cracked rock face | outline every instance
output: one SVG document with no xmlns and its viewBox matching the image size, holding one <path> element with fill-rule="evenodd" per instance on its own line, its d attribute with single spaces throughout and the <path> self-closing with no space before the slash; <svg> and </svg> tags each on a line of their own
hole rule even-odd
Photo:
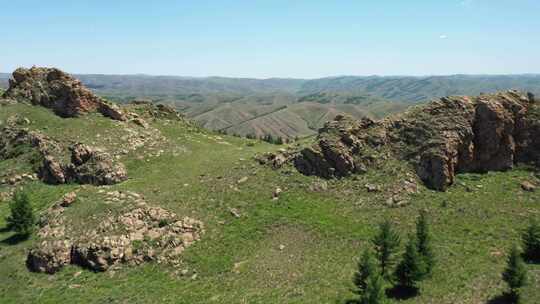
<svg viewBox="0 0 540 304">
<path fill-rule="evenodd" d="M 113 119 L 123 121 L 127 120 L 126 115 L 116 106 L 108 103 L 95 95 L 78 80 L 58 69 L 54 68 L 33 67 L 29 69 L 23 68 L 19 68 L 13 72 L 12 77 L 9 81 L 9 87 L 2 97 L 23 102 L 30 102 L 35 105 L 40 105 L 51 109 L 58 115 L 62 117 L 75 117 L 92 112 L 98 112 Z"/>
<path fill-rule="evenodd" d="M 481 172 L 507 170 L 513 167 L 516 162 L 530 162 L 538 164 L 540 153 L 540 112 L 532 94 L 524 94 L 514 91 L 509 91 L 475 97 L 446 97 L 421 107 L 416 107 L 399 116 L 375 122 L 368 119 L 359 121 L 340 115 L 333 121 L 327 123 L 319 132 L 317 143 L 300 151 L 294 160 L 294 164 L 299 171 L 307 175 L 317 175 L 325 178 L 340 177 L 364 171 L 374 163 L 381 162 L 387 158 L 386 151 L 390 151 L 390 157 L 407 161 L 413 165 L 417 174 L 430 189 L 444 190 L 453 183 L 455 174 L 461 172 Z"/>
<path fill-rule="evenodd" d="M 358 121 L 346 116 L 338 115 L 334 120 L 326 123 L 324 127 L 319 130 L 319 135 L 316 144 L 311 147 L 305 148 L 294 158 L 294 166 L 302 173 L 308 175 L 315 175 L 326 178 L 339 177 L 343 177 L 355 173 L 361 173 L 365 172 L 366 168 L 372 161 L 372 157 L 370 152 L 361 153 L 361 150 L 367 148 L 371 149 L 379 144 L 380 140 L 375 133 L 370 138 L 362 131 L 374 129 L 376 125 L 375 122 L 367 118 Z"/>
</svg>

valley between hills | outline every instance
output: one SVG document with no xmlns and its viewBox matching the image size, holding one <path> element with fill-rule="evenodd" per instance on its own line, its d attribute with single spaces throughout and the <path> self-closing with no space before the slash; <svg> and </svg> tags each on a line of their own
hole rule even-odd
<svg viewBox="0 0 540 304">
<path fill-rule="evenodd" d="M 350 76 L 332 77 L 317 79 L 301 79 L 279 78 L 261 79 L 214 77 L 201 78 L 169 76 L 129 75 L 111 75 L 84 74 L 75 76 L 97 95 L 118 103 L 127 103 L 137 99 L 170 105 L 204 128 L 232 135 L 249 136 L 261 138 L 268 135 L 289 140 L 316 135 L 319 128 L 339 114 L 346 114 L 356 118 L 369 117 L 378 119 L 390 114 L 400 112 L 412 104 L 425 103 L 437 98 L 452 95 L 476 95 L 511 89 L 516 89 L 540 94 L 540 75 L 462 75 L 417 77 L 407 76 L 368 76 L 364 77 Z M 10 74 L 0 72 L 0 88 L 7 88 Z"/>
<path fill-rule="evenodd" d="M 539 76 L 461 76 L 414 78 L 345 77 L 315 80 L 255 80 L 218 78 L 200 79 L 136 76 L 70 75 L 56 68 L 19 68 L 9 76 L 2 75 L 4 89 L 0 101 L 0 303 L 342 303 L 356 303 L 354 278 L 362 251 L 370 247 L 381 223 L 390 221 L 402 240 L 395 253 L 396 260 L 405 254 L 407 236 L 414 233 L 419 213 L 428 215 L 435 265 L 430 276 L 418 282 L 414 295 L 404 295 L 392 289 L 392 279 L 384 283 L 388 303 L 505 303 L 506 286 L 501 277 L 512 246 L 521 244 L 521 236 L 532 220 L 540 219 L 540 104 L 534 93 L 540 91 Z M 8 226 L 11 205 L 25 195 L 35 216 L 24 238 Z M 519 291 L 523 303 L 537 303 L 540 296 L 540 264 L 527 262 L 528 283 Z M 292 140 L 286 144 L 271 144 L 255 138 L 267 134 Z"/>
</svg>

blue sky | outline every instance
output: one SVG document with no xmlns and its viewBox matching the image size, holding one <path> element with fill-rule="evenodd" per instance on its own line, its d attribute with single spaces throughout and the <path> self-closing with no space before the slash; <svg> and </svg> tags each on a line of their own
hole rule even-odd
<svg viewBox="0 0 540 304">
<path fill-rule="evenodd" d="M 540 73 L 540 0 L 532 0 L 306 0 L 177 1 L 123 0 L 31 0 L 9 1 L 0 1 L 0 71 L 7 72 L 19 66 L 41 65 L 58 67 L 72 73 L 184 75 L 188 76 L 281 77 L 312 78 L 339 75 L 412 75 Z"/>
</svg>

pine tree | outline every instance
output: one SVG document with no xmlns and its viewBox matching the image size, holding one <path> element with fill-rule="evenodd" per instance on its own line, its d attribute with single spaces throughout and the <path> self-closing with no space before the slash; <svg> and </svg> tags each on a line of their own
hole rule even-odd
<svg viewBox="0 0 540 304">
<path fill-rule="evenodd" d="M 365 291 L 361 296 L 360 301 L 361 304 L 380 304 L 386 302 L 386 296 L 384 290 L 384 281 L 381 275 L 376 271 L 370 274 L 367 279 Z"/>
<path fill-rule="evenodd" d="M 18 234 L 22 236 L 29 236 L 33 231 L 34 226 L 35 222 L 35 216 L 27 194 L 21 191 L 16 191 L 13 199 L 9 206 L 10 210 L 10 215 L 6 219 L 8 228 L 14 231 Z"/>
<path fill-rule="evenodd" d="M 429 225 L 426 213 L 425 212 L 421 212 L 417 220 L 416 225 L 416 236 L 417 240 L 418 252 L 422 259 L 425 267 L 425 275 L 428 276 L 431 274 L 435 263 L 435 259 L 433 251 L 431 244 L 431 236 L 429 230 Z"/>
<path fill-rule="evenodd" d="M 356 292 L 362 295 L 366 290 L 368 284 L 368 280 L 370 276 L 374 273 L 379 274 L 379 271 L 375 268 L 377 268 L 376 262 L 373 257 L 369 249 L 365 249 L 358 264 L 358 269 L 354 277 L 354 283 L 357 288 Z"/>
<path fill-rule="evenodd" d="M 372 241 L 375 247 L 379 264 L 383 277 L 387 277 L 390 267 L 394 264 L 393 256 L 400 244 L 400 238 L 398 233 L 393 230 L 392 225 L 389 221 L 385 221 L 379 227 L 380 231 L 379 232 Z"/>
<path fill-rule="evenodd" d="M 536 262 L 540 262 L 540 225 L 535 221 L 531 221 L 530 224 L 522 235 L 522 239 L 524 251 L 523 256 L 527 261 Z"/>
<path fill-rule="evenodd" d="M 510 290 L 510 294 L 516 302 L 519 302 L 519 295 L 521 287 L 525 286 L 527 279 L 527 271 L 524 263 L 522 259 L 516 246 L 513 246 L 511 249 L 510 254 L 507 260 L 507 265 L 502 275 L 503 280 L 506 282 Z"/>
<path fill-rule="evenodd" d="M 421 257 L 419 254 L 418 249 L 417 241 L 414 236 L 410 236 L 404 253 L 401 261 L 396 268 L 395 275 L 400 287 L 415 288 L 418 281 L 422 280 L 425 272 L 425 266 Z"/>
</svg>

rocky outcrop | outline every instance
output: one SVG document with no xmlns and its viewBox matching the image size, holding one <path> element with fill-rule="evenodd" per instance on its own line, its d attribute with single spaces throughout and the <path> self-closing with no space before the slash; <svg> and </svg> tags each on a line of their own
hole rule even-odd
<svg viewBox="0 0 540 304">
<path fill-rule="evenodd" d="M 66 148 L 57 142 L 38 132 L 12 125 L 9 125 L 0 130 L 0 159 L 14 158 L 21 154 L 34 151 L 38 153 L 41 162 L 38 166 L 38 175 L 44 182 L 52 184 L 61 184 L 73 182 L 82 184 L 109 185 L 118 183 L 127 179 L 127 173 L 124 165 L 117 161 L 109 154 L 99 149 L 93 148 L 79 143 Z"/>
<path fill-rule="evenodd" d="M 178 219 L 176 215 L 161 208 L 155 207 L 139 207 L 116 218 L 110 218 L 103 222 L 98 229 L 99 234 L 91 232 L 78 241 L 73 248 L 73 263 L 85 266 L 97 271 L 104 271 L 116 263 L 133 263 L 137 264 L 151 260 L 165 261 L 181 254 L 184 249 L 200 238 L 203 223 L 189 218 Z M 126 234 L 113 234 L 116 229 L 124 230 Z"/>
<path fill-rule="evenodd" d="M 255 159 L 262 165 L 266 165 L 270 166 L 275 169 L 282 167 L 286 163 L 295 157 L 294 151 L 284 149 L 280 149 L 277 153 L 269 152 L 264 153 L 256 156 Z"/>
<path fill-rule="evenodd" d="M 149 261 L 166 262 L 174 263 L 185 249 L 200 238 L 204 230 L 202 222 L 187 217 L 179 218 L 176 214 L 161 208 L 148 206 L 140 195 L 135 193 L 123 195 L 136 201 L 138 205 L 116 216 L 108 216 L 94 229 L 83 229 L 83 232 L 73 233 L 71 229 L 66 228 L 66 222 L 63 215 L 65 208 L 73 204 L 73 194 L 69 193 L 49 209 L 41 221 L 41 227 L 38 233 L 40 240 L 37 246 L 30 250 L 27 257 L 27 265 L 30 270 L 37 272 L 54 273 L 67 264 L 76 264 L 97 271 L 106 271 L 112 266 L 119 263 L 138 264 Z"/>
<path fill-rule="evenodd" d="M 110 118 L 115 120 L 124 121 L 128 120 L 128 115 L 121 110 L 117 105 L 103 101 L 101 101 L 98 106 L 97 110 L 103 115 Z"/>
<path fill-rule="evenodd" d="M 42 241 L 39 246 L 34 248 L 29 251 L 27 259 L 27 267 L 33 271 L 51 274 L 56 272 L 66 265 L 70 263 L 72 254 L 71 249 L 71 243 L 66 240 L 55 240 L 51 241 Z"/>
<path fill-rule="evenodd" d="M 317 175 L 325 178 L 338 177 L 343 177 L 355 173 L 364 173 L 366 169 L 373 161 L 372 153 L 368 150 L 375 148 L 383 143 L 376 133 L 372 132 L 379 125 L 367 117 L 359 121 L 353 119 L 347 116 L 338 115 L 334 120 L 326 123 L 324 127 L 319 130 L 319 134 L 316 145 L 303 149 L 294 159 L 294 164 L 299 171 L 307 175 Z"/>
<path fill-rule="evenodd" d="M 139 114 L 131 113 L 134 118 L 156 119 L 179 120 L 185 120 L 184 116 L 172 107 L 168 105 L 162 104 L 156 104 L 151 101 L 145 100 L 133 100 L 128 106 L 128 108 Z M 135 120 L 133 121 L 138 124 Z"/>
<path fill-rule="evenodd" d="M 479 172 L 507 170 L 513 167 L 516 162 L 531 162 L 538 163 L 540 154 L 540 112 L 532 94 L 524 94 L 514 91 L 471 97 L 446 97 L 424 106 L 414 108 L 399 116 L 379 121 L 366 119 L 358 121 L 340 115 L 333 121 L 327 123 L 319 132 L 317 143 L 300 151 L 294 160 L 295 167 L 304 174 L 325 177 L 341 177 L 364 171 L 377 162 L 383 162 L 389 157 L 410 162 L 418 175 L 428 187 L 439 190 L 444 190 L 453 183 L 455 174 L 461 172 Z"/>
<path fill-rule="evenodd" d="M 59 144 L 37 131 L 32 131 L 18 125 L 7 122 L 9 123 L 0 130 L 0 159 L 7 159 L 16 157 L 21 154 L 28 152 L 35 148 L 39 154 L 44 155 L 60 153 L 61 149 Z"/>
<path fill-rule="evenodd" d="M 52 155 L 46 155 L 42 165 L 39 170 L 39 176 L 46 182 L 52 184 L 60 184 L 72 182 L 76 182 L 82 184 L 105 185 L 111 185 L 127 180 L 127 173 L 125 167 L 121 163 L 114 161 L 111 155 L 101 150 L 97 149 L 79 143 L 70 147 L 71 155 L 71 163 L 64 163 L 57 161 Z"/>
<path fill-rule="evenodd" d="M 78 80 L 58 69 L 54 68 L 33 67 L 29 69 L 23 68 L 19 68 L 13 72 L 12 77 L 9 81 L 9 87 L 2 97 L 15 100 L 22 102 L 30 102 L 35 105 L 40 105 L 51 109 L 58 115 L 64 117 L 77 117 L 92 112 L 98 112 L 113 119 L 123 121 L 127 120 L 127 116 L 117 107 L 103 100 L 95 95 Z"/>
</svg>

